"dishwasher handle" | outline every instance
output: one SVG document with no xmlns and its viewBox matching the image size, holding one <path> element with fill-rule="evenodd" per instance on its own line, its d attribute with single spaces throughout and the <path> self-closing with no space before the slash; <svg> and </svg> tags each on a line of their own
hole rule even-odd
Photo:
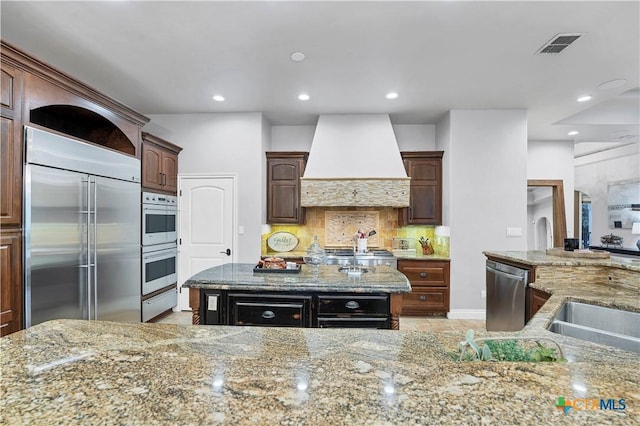
<svg viewBox="0 0 640 426">
<path fill-rule="evenodd" d="M 495 269 L 488 265 L 487 264 L 486 269 L 489 271 L 493 272 L 493 273 L 505 276 L 515 279 L 519 281 L 523 281 L 526 283 L 527 279 L 527 275 L 526 270 L 524 274 L 525 275 L 520 275 L 512 274 L 505 272 L 501 270 Z"/>
</svg>

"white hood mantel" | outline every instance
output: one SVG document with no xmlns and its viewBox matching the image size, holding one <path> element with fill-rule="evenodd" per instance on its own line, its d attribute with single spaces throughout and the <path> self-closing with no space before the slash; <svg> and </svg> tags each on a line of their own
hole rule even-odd
<svg viewBox="0 0 640 426">
<path fill-rule="evenodd" d="M 301 203 L 303 207 L 324 206 L 409 207 L 409 191 L 410 179 L 406 173 L 389 116 L 385 114 L 363 114 L 361 115 L 321 115 L 318 120 L 304 174 L 301 180 Z"/>
</svg>

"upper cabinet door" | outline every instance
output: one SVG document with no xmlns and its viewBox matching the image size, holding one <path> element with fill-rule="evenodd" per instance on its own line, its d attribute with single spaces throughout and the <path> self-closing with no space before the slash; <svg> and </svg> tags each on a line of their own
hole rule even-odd
<svg viewBox="0 0 640 426">
<path fill-rule="evenodd" d="M 410 190 L 410 207 L 399 210 L 399 226 L 412 225 L 438 225 L 442 223 L 442 151 L 434 152 L 402 152 L 403 160 L 408 175 L 411 179 Z"/>
<path fill-rule="evenodd" d="M 304 224 L 304 209 L 300 204 L 300 179 L 303 175 L 308 153 L 302 152 L 267 152 L 267 223 L 274 224 L 280 223 L 293 224 Z"/>
<path fill-rule="evenodd" d="M 22 163 L 23 159 L 22 146 L 22 109 L 23 75 L 22 71 L 2 62 L 2 68 L 0 72 L 1 99 L 0 128 L 0 216 L 0 224 L 4 227 L 20 227 L 22 222 Z"/>
<path fill-rule="evenodd" d="M 162 164 L 162 153 L 160 149 L 147 144 L 143 144 L 142 178 L 142 186 L 146 188 L 155 189 L 162 189 L 162 176 L 161 172 Z"/>
<path fill-rule="evenodd" d="M 143 132 L 142 135 L 143 144 L 142 155 L 143 159 L 142 166 L 142 188 L 149 190 L 156 190 L 173 194 L 177 194 L 178 155 L 182 148 L 167 141 L 147 133 Z"/>
<path fill-rule="evenodd" d="M 162 167 L 164 190 L 175 192 L 177 191 L 178 158 L 178 155 L 168 152 L 164 152 L 162 156 Z"/>
</svg>

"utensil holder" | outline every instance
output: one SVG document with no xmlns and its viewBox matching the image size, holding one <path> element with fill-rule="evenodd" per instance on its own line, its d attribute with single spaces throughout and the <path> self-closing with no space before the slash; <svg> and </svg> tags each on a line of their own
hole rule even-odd
<svg viewBox="0 0 640 426">
<path fill-rule="evenodd" d="M 422 245 L 422 251 L 423 255 L 430 255 L 434 254 L 434 249 L 432 245 L 430 244 L 425 244 L 427 245 Z"/>
<path fill-rule="evenodd" d="M 357 252 L 359 253 L 363 253 L 367 252 L 367 239 L 365 238 L 361 238 L 357 239 Z"/>
</svg>

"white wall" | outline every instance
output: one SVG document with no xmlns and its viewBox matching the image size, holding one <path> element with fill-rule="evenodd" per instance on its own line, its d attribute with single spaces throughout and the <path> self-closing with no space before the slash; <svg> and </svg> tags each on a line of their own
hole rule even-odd
<svg viewBox="0 0 640 426">
<path fill-rule="evenodd" d="M 574 145 L 572 141 L 528 141 L 527 170 L 527 179 L 534 179 L 557 180 L 563 180 L 565 208 L 567 231 L 567 237 L 573 237 L 574 229 L 574 206 L 573 202 L 574 186 Z"/>
<path fill-rule="evenodd" d="M 623 247 L 637 250 L 636 243 L 640 236 L 631 234 L 631 229 L 613 229 L 608 227 L 608 216 L 607 199 L 608 183 L 636 179 L 640 179 L 640 142 L 622 147 L 580 157 L 575 159 L 575 189 L 585 193 L 590 197 L 592 205 L 592 236 L 591 240 L 593 245 L 600 245 L 600 237 L 611 233 L 623 237 Z"/>
<path fill-rule="evenodd" d="M 274 125 L 271 129 L 271 150 L 276 151 L 304 151 L 309 152 L 310 150 L 316 126 L 300 126 Z M 435 141 L 436 125 L 392 125 L 397 142 L 400 151 L 426 151 L 435 150 Z"/>
<path fill-rule="evenodd" d="M 178 145 L 184 148 L 179 157 L 179 174 L 214 173 L 236 173 L 238 177 L 237 181 L 238 195 L 238 226 L 245 226 L 245 235 L 238 235 L 237 260 L 241 262 L 254 262 L 259 259 L 261 248 L 261 224 L 265 217 L 259 201 L 264 199 L 265 175 L 263 161 L 264 153 L 263 138 L 264 140 L 262 113 L 205 113 L 201 114 L 147 114 L 151 121 L 144 130 Z"/>
<path fill-rule="evenodd" d="M 309 152 L 315 130 L 315 125 L 311 126 L 300 126 L 278 125 L 273 125 L 271 128 L 271 150 L 276 151 L 298 151 Z"/>
<path fill-rule="evenodd" d="M 442 162 L 442 169 L 443 176 L 442 187 L 442 221 L 443 221 L 442 225 L 447 226 L 451 225 L 450 221 L 451 215 L 450 209 L 451 201 L 450 190 L 452 170 L 451 157 L 451 113 L 447 112 L 439 121 L 436 126 L 436 133 L 435 150 L 444 151 Z"/>
<path fill-rule="evenodd" d="M 272 147 L 271 135 L 272 131 L 272 124 L 262 115 L 261 126 L 262 139 L 261 142 L 261 149 L 262 153 L 261 160 L 261 175 L 264 180 L 261 189 L 261 216 L 263 223 L 266 223 L 267 211 L 267 193 L 266 184 L 267 164 L 265 152 L 271 151 Z"/>
<path fill-rule="evenodd" d="M 550 225 L 549 234 L 552 235 L 553 212 L 552 193 L 552 188 L 539 187 L 533 194 L 528 194 L 527 221 L 527 246 L 528 250 L 544 249 L 553 247 L 553 240 L 548 240 L 545 235 L 544 241 L 539 241 L 538 229 L 537 228 L 540 219 L 548 220 Z M 544 246 L 546 240 L 548 243 Z"/>
<path fill-rule="evenodd" d="M 450 247 L 451 269 L 451 317 L 462 317 L 465 311 L 481 311 L 485 309 L 485 301 L 481 297 L 481 291 L 485 290 L 485 257 L 482 251 L 523 251 L 527 249 L 526 241 L 527 213 L 526 169 L 527 161 L 527 123 L 525 110 L 453 110 L 438 125 L 437 149 L 444 149 L 449 159 L 444 163 L 449 182 L 448 194 L 449 204 L 444 222 L 451 227 Z M 522 237 L 506 237 L 506 227 L 521 228 Z M 448 123 L 450 129 L 443 128 Z"/>
<path fill-rule="evenodd" d="M 436 125 L 392 125 L 400 151 L 429 151 L 436 150 L 435 145 L 436 147 Z"/>
</svg>

